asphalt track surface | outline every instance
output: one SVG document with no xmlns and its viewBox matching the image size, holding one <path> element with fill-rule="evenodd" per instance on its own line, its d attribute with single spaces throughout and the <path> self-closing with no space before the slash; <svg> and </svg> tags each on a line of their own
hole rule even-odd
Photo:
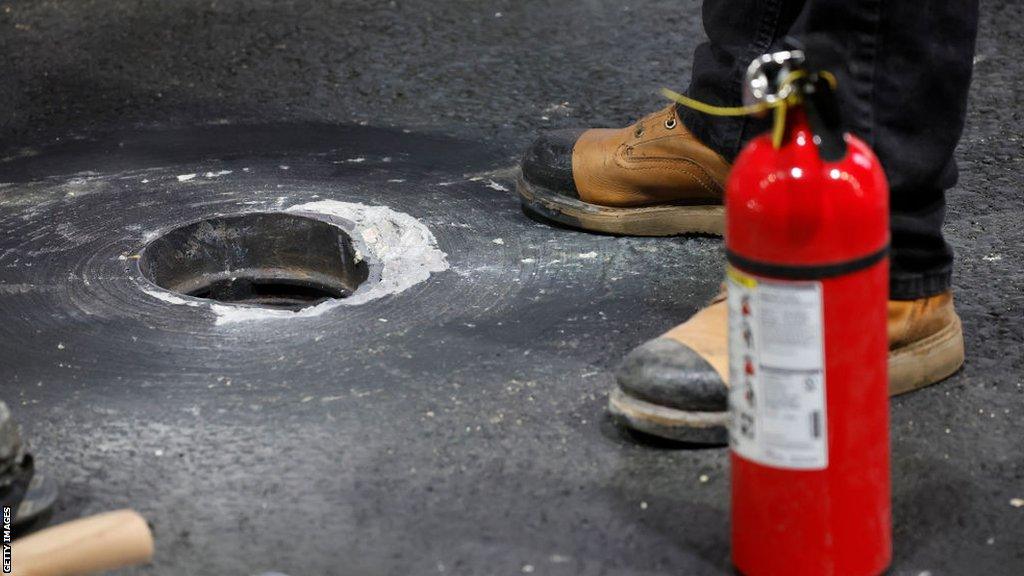
<svg viewBox="0 0 1024 576">
<path fill-rule="evenodd" d="M 630 239 L 584 234 L 532 222 L 519 211 L 510 176 L 523 147 L 538 129 L 580 125 L 619 126 L 661 105 L 656 88 L 686 86 L 689 53 L 701 37 L 697 3 L 670 1 L 438 1 L 426 2 L 5 2 L 0 9 L 0 394 L 22 422 L 41 463 L 62 485 L 55 521 L 130 505 L 150 519 L 157 541 L 156 561 L 129 574 L 198 574 L 716 574 L 729 573 L 727 453 L 640 441 L 618 430 L 604 415 L 612 368 L 625 351 L 686 318 L 717 290 L 723 259 L 721 241 L 713 238 Z M 957 252 L 955 292 L 967 339 L 968 364 L 949 381 L 892 402 L 895 574 L 1024 574 L 1024 509 L 1010 503 L 1024 496 L 1024 317 L 1021 71 L 1024 7 L 1015 1 L 986 1 L 967 126 L 958 154 L 962 180 L 949 194 L 948 235 Z M 273 211 L 324 198 L 386 207 L 412 215 L 431 230 L 450 267 L 395 295 L 313 317 L 285 321 L 220 323 L 209 309 L 170 304 L 145 293 L 129 260 L 153 232 L 223 212 Z"/>
</svg>

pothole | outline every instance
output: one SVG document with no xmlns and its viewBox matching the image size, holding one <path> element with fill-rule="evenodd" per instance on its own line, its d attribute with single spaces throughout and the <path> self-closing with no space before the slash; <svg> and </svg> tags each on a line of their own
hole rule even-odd
<svg viewBox="0 0 1024 576">
<path fill-rule="evenodd" d="M 297 311 L 329 301 L 347 298 L 369 277 L 368 266 L 354 246 L 352 237 L 343 229 L 325 221 L 296 214 L 267 212 L 214 217 L 174 229 L 152 240 L 140 253 L 139 262 L 141 273 L 154 284 L 172 292 L 219 303 L 279 310 Z"/>
</svg>

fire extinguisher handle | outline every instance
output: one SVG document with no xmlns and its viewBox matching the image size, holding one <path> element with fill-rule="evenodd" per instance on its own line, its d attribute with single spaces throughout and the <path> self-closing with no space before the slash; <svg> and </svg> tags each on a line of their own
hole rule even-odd
<svg viewBox="0 0 1024 576">
<path fill-rule="evenodd" d="M 825 35 L 812 33 L 800 39 L 790 36 L 784 38 L 782 44 L 787 50 L 799 52 L 802 57 L 800 65 L 807 73 L 807 77 L 799 86 L 810 126 L 816 138 L 820 156 L 826 161 L 835 162 L 845 157 L 846 151 L 845 130 L 833 82 L 835 78 L 834 74 L 845 69 L 845 63 L 834 45 L 835 40 Z"/>
<path fill-rule="evenodd" d="M 804 104 L 807 116 L 807 120 L 814 135 L 820 156 L 824 161 L 835 162 L 842 160 L 846 155 L 847 149 L 844 126 L 841 115 L 836 94 L 831 84 L 824 76 L 811 71 L 808 80 L 802 87 Z"/>
</svg>

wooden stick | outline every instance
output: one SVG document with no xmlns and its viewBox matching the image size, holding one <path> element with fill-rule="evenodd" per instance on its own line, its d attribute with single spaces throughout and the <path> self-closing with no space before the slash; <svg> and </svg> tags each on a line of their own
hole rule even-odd
<svg viewBox="0 0 1024 576">
<path fill-rule="evenodd" d="M 127 509 L 100 514 L 54 526 L 14 541 L 12 545 L 13 576 L 78 576 L 125 567 L 149 561 L 153 553 L 153 539 L 147 523 L 138 513 Z"/>
</svg>

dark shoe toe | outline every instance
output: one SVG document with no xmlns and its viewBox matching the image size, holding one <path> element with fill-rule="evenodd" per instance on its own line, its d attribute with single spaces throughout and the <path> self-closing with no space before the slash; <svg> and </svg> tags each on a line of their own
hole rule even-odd
<svg viewBox="0 0 1024 576">
<path fill-rule="evenodd" d="M 649 341 L 631 351 L 623 360 L 616 372 L 619 388 L 627 394 L 654 404 L 686 411 L 727 411 L 728 389 L 720 376 L 710 364 L 690 348 L 673 339 L 658 338 Z"/>
<path fill-rule="evenodd" d="M 544 133 L 538 137 L 525 153 L 522 165 L 523 178 L 531 184 L 543 187 L 560 194 L 574 198 L 579 197 L 573 176 L 572 163 L 573 149 L 578 138 L 587 129 L 564 129 Z"/>
</svg>

